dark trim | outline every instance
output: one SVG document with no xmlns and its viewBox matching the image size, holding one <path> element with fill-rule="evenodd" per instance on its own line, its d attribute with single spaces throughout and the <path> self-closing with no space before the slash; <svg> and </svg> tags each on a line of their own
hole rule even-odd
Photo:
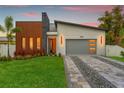
<svg viewBox="0 0 124 93">
<path fill-rule="evenodd" d="M 20 22 L 18 23 L 23 22 L 28 23 L 31 22 L 35 22 L 33 23 L 37 22 L 42 23 L 42 21 L 16 21 L 16 23 Z"/>
<path fill-rule="evenodd" d="M 57 27 L 57 23 L 65 24 L 70 25 L 78 26 L 88 28 L 94 29 L 98 30 L 107 31 L 107 29 L 104 29 L 96 27 L 84 25 L 75 23 L 68 22 L 56 20 L 54 21 L 55 23 L 56 29 Z"/>
</svg>

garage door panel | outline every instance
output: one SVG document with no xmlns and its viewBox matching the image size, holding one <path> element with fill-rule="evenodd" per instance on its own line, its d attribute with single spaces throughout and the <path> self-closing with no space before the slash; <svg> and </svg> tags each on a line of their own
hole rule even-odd
<svg viewBox="0 0 124 93">
<path fill-rule="evenodd" d="M 90 54 L 90 50 L 89 49 L 91 46 L 89 46 L 89 44 L 88 40 L 76 39 L 67 39 L 66 42 L 66 54 L 69 55 L 75 55 L 86 54 Z M 91 45 L 93 46 L 91 47 L 96 47 L 96 45 Z"/>
</svg>

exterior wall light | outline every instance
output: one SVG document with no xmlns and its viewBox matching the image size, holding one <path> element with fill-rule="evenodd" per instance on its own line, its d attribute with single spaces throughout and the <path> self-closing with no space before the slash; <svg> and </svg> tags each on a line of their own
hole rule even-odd
<svg viewBox="0 0 124 93">
<path fill-rule="evenodd" d="M 102 35 L 100 35 L 98 39 L 99 41 L 100 46 L 103 47 L 105 43 L 105 37 Z"/>
<path fill-rule="evenodd" d="M 60 46 L 63 47 L 64 45 L 64 38 L 63 34 L 60 34 L 59 39 Z"/>
</svg>

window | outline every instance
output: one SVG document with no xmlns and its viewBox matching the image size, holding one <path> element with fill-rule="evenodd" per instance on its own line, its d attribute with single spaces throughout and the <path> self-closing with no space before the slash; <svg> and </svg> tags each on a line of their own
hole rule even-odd
<svg viewBox="0 0 124 93">
<path fill-rule="evenodd" d="M 96 48 L 89 48 L 90 52 L 91 53 L 95 53 L 96 52 Z"/>
<path fill-rule="evenodd" d="M 31 36 L 30 41 L 30 49 L 33 50 L 33 38 Z"/>
<path fill-rule="evenodd" d="M 96 44 L 87 44 L 92 47 L 92 46 L 96 46 Z"/>
<path fill-rule="evenodd" d="M 26 40 L 24 36 L 22 39 L 22 48 L 25 49 L 26 47 Z"/>
<path fill-rule="evenodd" d="M 40 49 L 40 43 L 41 45 L 40 37 L 37 37 L 37 49 Z"/>
<path fill-rule="evenodd" d="M 88 42 L 96 42 L 96 40 L 88 40 Z"/>
</svg>

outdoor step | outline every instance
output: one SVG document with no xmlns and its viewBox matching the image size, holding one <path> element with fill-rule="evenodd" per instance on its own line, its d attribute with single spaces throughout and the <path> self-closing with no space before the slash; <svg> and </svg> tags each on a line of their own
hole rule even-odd
<svg viewBox="0 0 124 93">
<path fill-rule="evenodd" d="M 88 82 L 91 86 L 91 87 L 98 88 L 104 87 L 105 88 L 112 88 L 117 86 L 114 85 L 106 79 L 101 75 L 94 69 L 91 67 L 86 63 L 82 61 L 82 60 L 75 56 L 71 56 L 71 58 L 76 65 L 84 76 Z"/>
<path fill-rule="evenodd" d="M 123 70 L 116 67 L 110 64 L 108 64 L 100 60 L 96 59 L 91 56 L 80 56 L 76 57 L 79 58 L 81 63 L 81 60 L 83 65 L 85 63 L 87 67 L 89 67 L 91 70 L 91 72 L 96 72 L 96 75 L 99 76 L 95 78 L 100 79 L 95 81 L 98 81 L 98 84 L 100 80 L 101 85 L 103 82 L 103 86 L 106 87 L 122 87 L 120 88 L 124 87 L 124 72 Z M 110 86 L 106 86 L 106 84 L 108 85 Z"/>
<path fill-rule="evenodd" d="M 107 63 L 116 67 L 120 69 L 124 70 L 124 63 L 122 62 L 118 62 L 120 61 L 113 60 L 109 58 L 101 56 L 91 56 L 93 57 L 100 60 L 101 61 Z"/>
</svg>

